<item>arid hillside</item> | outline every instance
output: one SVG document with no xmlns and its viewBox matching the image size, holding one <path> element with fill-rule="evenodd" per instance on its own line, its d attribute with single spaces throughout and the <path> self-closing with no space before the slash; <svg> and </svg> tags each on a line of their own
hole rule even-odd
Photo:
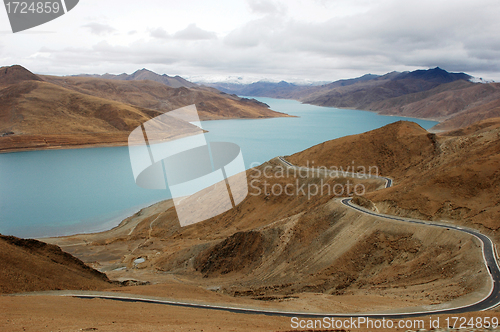
<svg viewBox="0 0 500 332">
<path fill-rule="evenodd" d="M 464 111 L 495 100 L 500 99 L 500 84 L 492 83 L 488 84 L 472 83 L 468 81 L 460 80 L 450 83 L 442 84 L 435 88 L 422 92 L 409 94 L 375 103 L 370 104 L 367 109 L 377 111 L 382 114 L 401 115 L 414 117 L 444 119 L 448 118 Z"/>
<path fill-rule="evenodd" d="M 76 75 L 73 77 L 88 77 L 99 78 L 103 79 L 114 80 L 135 81 L 146 80 L 158 82 L 173 88 L 185 87 L 189 88 L 198 86 L 197 84 L 190 82 L 183 78 L 179 76 L 173 77 L 165 74 L 161 75 L 155 73 L 147 69 L 143 68 L 134 72 L 135 73 L 129 74 L 123 73 L 119 75 L 108 74 L 100 75 L 87 75 L 89 74 Z"/>
<path fill-rule="evenodd" d="M 282 82 L 278 83 L 260 82 L 247 85 L 235 84 L 213 84 L 209 85 L 230 93 L 236 93 L 248 96 L 261 96 L 279 98 L 295 99 L 305 103 L 324 106 L 365 110 L 377 112 L 381 114 L 430 119 L 442 121 L 433 129 L 443 131 L 465 127 L 478 121 L 500 116 L 500 112 L 498 108 L 500 97 L 500 83 L 472 83 L 469 75 L 462 73 L 451 73 L 439 68 L 434 68 L 427 70 L 418 70 L 411 72 L 392 72 L 381 76 L 368 74 L 358 78 L 335 81 L 331 83 L 317 86 L 303 86 Z"/>
<path fill-rule="evenodd" d="M 116 229 L 99 234 L 71 236 L 44 240 L 56 244 L 116 280 L 135 279 L 160 284 L 172 278 L 213 291 L 222 296 L 231 296 L 238 299 L 260 301 L 282 309 L 297 310 L 349 312 L 384 310 L 434 304 L 465 303 L 481 297 L 489 288 L 480 250 L 480 246 L 474 238 L 460 233 L 380 219 L 361 214 L 340 204 L 338 197 L 352 195 L 362 187 L 369 193 L 384 187 L 382 180 L 329 177 L 316 173 L 286 173 L 286 168 L 277 158 L 247 172 L 251 192 L 236 208 L 208 220 L 181 228 L 171 201 L 162 202 L 144 209 L 124 221 Z M 333 191 L 313 194 L 319 186 Z M 277 194 L 277 188 L 286 188 L 290 194 Z M 367 300 L 359 302 L 360 295 Z M 298 188 L 306 188 L 303 194 Z"/>
<path fill-rule="evenodd" d="M 26 240 L 10 236 L 0 236 L 0 294 L 64 289 L 79 290 L 97 290 L 112 286 L 106 275 L 91 268 L 78 259 L 62 251 L 59 247 L 35 240 L 30 239 Z"/>
<path fill-rule="evenodd" d="M 393 177 L 397 179 L 407 175 L 408 171 L 412 171 L 411 165 L 420 165 L 432 157 L 436 149 L 435 145 L 436 135 L 429 133 L 416 123 L 405 121 L 399 121 L 375 130 L 357 135 L 348 136 L 322 143 L 286 158 L 293 164 L 303 166 L 323 166 L 330 168 L 351 166 L 368 168 L 376 167 L 380 175 Z"/>
<path fill-rule="evenodd" d="M 500 99 L 500 83 L 472 83 L 464 78 L 443 81 L 427 80 L 417 76 L 412 78 L 398 76 L 384 80 L 383 76 L 376 79 L 364 81 L 347 86 L 336 86 L 330 89 L 322 90 L 303 96 L 298 96 L 302 102 L 323 106 L 343 107 L 374 111 L 381 114 L 430 119 L 441 121 L 434 129 L 443 131 L 465 127 L 478 121 L 500 116 L 498 106 Z"/>
<path fill-rule="evenodd" d="M 252 100 L 226 95 L 213 89 L 191 88 L 172 88 L 161 83 L 150 81 L 126 81 L 76 77 L 62 78 L 37 76 L 20 66 L 0 67 L 0 151 L 105 145 L 122 145 L 127 143 L 128 136 L 132 130 L 149 120 L 166 112 L 185 106 L 195 104 L 202 120 L 213 119 L 279 117 L 288 115 L 270 110 L 267 105 Z M 192 125 L 175 123 L 173 127 L 189 127 Z M 185 133 L 189 133 L 190 129 L 186 128 Z"/>
<path fill-rule="evenodd" d="M 477 122 L 489 119 L 496 118 L 500 117 L 500 97 L 497 99 L 487 100 L 483 103 L 477 103 L 480 105 L 470 107 L 464 111 L 436 125 L 434 128 L 438 130 L 448 130 L 460 128 L 464 128 L 473 124 Z M 500 91 L 500 84 L 493 84 L 489 85 L 496 89 L 495 94 L 496 92 L 497 96 Z"/>
<path fill-rule="evenodd" d="M 500 188 L 500 119 L 496 118 L 482 121 L 464 129 L 436 135 L 428 133 L 417 125 L 409 122 L 400 122 L 363 134 L 326 142 L 289 157 L 290 162 L 305 166 L 308 162 L 329 167 L 354 161 L 356 165 L 377 166 L 382 175 L 392 177 L 396 180 L 392 188 L 367 194 L 366 198 L 373 201 L 380 211 L 426 219 L 439 220 L 443 219 L 477 228 L 486 234 L 493 235 L 499 242 Z"/>
<path fill-rule="evenodd" d="M 0 91 L 0 146 L 0 151 L 12 151 L 26 149 L 36 149 L 60 147 L 86 146 L 104 144 L 126 144 L 130 132 L 138 126 L 152 118 L 162 114 L 161 112 L 117 102 L 72 91 L 44 81 L 33 81 L 29 80 L 8 86 Z M 194 126 L 178 121 L 176 125 L 185 128 L 186 132 L 195 130 Z"/>
<path fill-rule="evenodd" d="M 394 72 L 367 80 L 361 80 L 349 85 L 338 85 L 336 82 L 319 87 L 314 92 L 300 96 L 300 100 L 304 102 L 322 106 L 327 106 L 362 109 L 369 109 L 372 104 L 385 100 L 401 96 L 430 90 L 444 84 L 459 81 L 466 81 L 471 77 L 463 73 L 450 73 L 440 68 L 425 70 L 420 70 L 402 73 Z"/>
<path fill-rule="evenodd" d="M 0 67 L 0 88 L 11 84 L 15 84 L 24 81 L 42 81 L 42 79 L 38 76 L 25 69 L 24 67 L 18 65 L 14 65 L 9 67 Z"/>
<path fill-rule="evenodd" d="M 47 81 L 81 93 L 163 112 L 170 111 L 188 105 L 195 104 L 202 120 L 208 120 L 232 118 L 263 118 L 287 116 L 288 115 L 270 110 L 268 106 L 255 100 L 243 98 L 226 94 L 211 88 L 194 87 L 190 88 L 183 87 L 173 88 L 162 83 L 149 80 L 136 80 L 128 81 L 81 77 L 65 77 L 41 76 Z"/>
</svg>

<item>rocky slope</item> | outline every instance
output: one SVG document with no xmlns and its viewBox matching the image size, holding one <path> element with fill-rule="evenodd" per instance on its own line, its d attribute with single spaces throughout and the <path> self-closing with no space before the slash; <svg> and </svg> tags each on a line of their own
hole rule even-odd
<svg viewBox="0 0 500 332">
<path fill-rule="evenodd" d="M 59 247 L 35 240 L 30 239 L 26 240 L 10 236 L 0 236 L 0 294 L 64 289 L 79 290 L 96 290 L 110 287 L 110 283 L 106 275 L 87 266 L 83 262 L 67 253 L 63 252 Z"/>
</svg>

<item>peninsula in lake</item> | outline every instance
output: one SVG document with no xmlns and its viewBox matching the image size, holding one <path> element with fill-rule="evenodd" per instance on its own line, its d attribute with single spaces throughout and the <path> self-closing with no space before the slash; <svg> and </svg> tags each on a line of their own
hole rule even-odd
<svg viewBox="0 0 500 332">
<path fill-rule="evenodd" d="M 230 119 L 243 119 L 284 117 L 288 115 L 271 110 L 267 105 L 252 99 L 242 98 L 224 93 L 212 88 L 202 87 L 178 78 L 170 78 L 165 75 L 161 76 L 145 70 L 134 73 L 131 80 L 114 79 L 109 75 L 102 77 L 60 77 L 36 75 L 18 65 L 0 68 L 0 152 L 38 149 L 95 146 L 126 145 L 129 133 L 143 123 L 166 112 L 195 103 L 201 120 Z"/>
</svg>

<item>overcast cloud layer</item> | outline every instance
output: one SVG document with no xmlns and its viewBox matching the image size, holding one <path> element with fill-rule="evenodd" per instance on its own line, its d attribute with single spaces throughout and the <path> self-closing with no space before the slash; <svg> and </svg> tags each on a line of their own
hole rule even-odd
<svg viewBox="0 0 500 332">
<path fill-rule="evenodd" d="M 395 70 L 399 71 L 430 68 L 438 66 L 449 71 L 462 71 L 478 77 L 500 80 L 500 4 L 499 0 L 454 1 L 348 0 L 189 0 L 183 3 L 176 1 L 144 0 L 140 2 L 81 0 L 79 4 L 70 12 L 56 20 L 21 33 L 12 34 L 5 10 L 0 9 L 0 65 L 20 64 L 37 73 L 61 75 L 85 73 L 129 73 L 144 67 L 163 74 L 176 75 L 194 79 L 208 79 L 216 77 L 237 76 L 298 81 L 328 81 L 359 76 L 368 73 L 381 74 Z"/>
</svg>

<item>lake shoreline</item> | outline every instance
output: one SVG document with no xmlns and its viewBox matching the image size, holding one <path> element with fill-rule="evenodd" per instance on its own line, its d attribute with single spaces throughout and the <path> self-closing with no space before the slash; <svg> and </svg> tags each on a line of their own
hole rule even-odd
<svg viewBox="0 0 500 332">
<path fill-rule="evenodd" d="M 58 145 L 39 147 L 19 147 L 0 149 L 0 154 L 3 154 L 19 152 L 44 151 L 59 150 L 64 150 L 83 149 L 92 148 L 121 147 L 128 146 L 128 142 L 123 142 L 119 143 L 95 143 L 72 145 Z"/>
<path fill-rule="evenodd" d="M 56 235 L 39 236 L 33 238 L 41 241 L 45 241 L 46 239 L 57 238 L 67 238 L 77 236 L 88 236 L 95 235 L 103 233 L 113 232 L 126 226 L 130 223 L 129 219 L 135 215 L 146 209 L 150 208 L 158 204 L 173 200 L 169 197 L 168 199 L 160 200 L 152 203 L 148 203 L 130 208 L 125 210 L 121 212 L 119 216 L 111 218 L 110 219 L 99 224 L 99 226 L 89 227 L 85 229 L 72 232 L 68 232 L 68 234 Z"/>
<path fill-rule="evenodd" d="M 139 218 L 135 218 L 145 214 L 151 213 L 150 210 L 154 210 L 158 208 L 164 209 L 168 209 L 174 206 L 173 199 L 169 199 L 163 200 L 150 204 L 141 208 L 127 217 L 121 220 L 119 224 L 109 229 L 93 232 L 87 232 L 89 233 L 82 232 L 74 234 L 58 236 L 38 237 L 36 239 L 47 243 L 56 244 L 63 247 L 66 246 L 73 246 L 76 242 L 97 241 L 104 241 L 113 237 L 130 235 L 142 220 Z"/>
<path fill-rule="evenodd" d="M 320 105 L 316 104 L 303 102 L 299 99 L 293 99 L 274 97 L 259 97 L 245 96 L 245 98 L 268 98 L 280 100 L 293 100 L 299 102 L 304 105 L 308 105 L 320 107 L 340 109 L 341 110 L 347 110 L 362 111 L 371 112 L 379 115 L 386 116 L 392 116 L 411 119 L 415 119 L 432 121 L 440 123 L 450 118 L 452 116 L 440 117 L 425 117 L 427 118 L 421 117 L 410 116 L 395 114 L 386 114 L 381 111 L 362 109 L 353 108 L 349 107 L 331 106 Z M 432 129 L 431 127 L 428 131 Z"/>
<path fill-rule="evenodd" d="M 64 144 L 57 143 L 51 144 L 43 137 L 48 137 L 51 135 L 35 135 L 35 142 L 31 143 L 27 142 L 23 144 L 34 144 L 34 146 L 23 146 L 15 147 L 16 143 L 9 143 L 4 140 L 9 139 L 24 141 L 33 135 L 8 135 L 10 136 L 0 137 L 0 154 L 19 152 L 39 151 L 62 150 L 94 148 L 109 147 L 119 147 L 128 146 L 128 134 L 125 139 L 122 137 L 117 137 L 117 141 L 111 142 L 102 141 L 100 142 L 79 142 Z M 439 122 L 436 125 L 428 129 L 429 132 L 434 133 L 442 132 L 444 131 L 432 129 L 446 118 L 426 118 L 414 117 L 392 114 L 384 114 L 378 111 L 366 110 L 344 107 L 336 107 L 317 105 L 308 103 L 304 103 L 299 100 L 278 98 L 262 97 L 279 100 L 293 100 L 299 102 L 304 105 L 309 105 L 317 107 L 338 109 L 341 110 L 348 110 L 368 112 L 383 116 L 397 117 L 409 119 L 415 119 L 428 121 Z M 283 117 L 246 118 L 229 118 L 201 120 L 205 122 L 224 120 L 257 120 L 283 118 Z M 284 113 L 286 118 L 297 118 L 300 116 Z M 113 134 L 96 134 L 108 136 Z M 91 134 L 86 136 L 95 137 Z M 67 140 L 69 138 L 65 137 L 63 139 Z M 73 139 L 79 138 L 74 136 Z M 247 96 L 242 98 L 248 98 Z"/>
<path fill-rule="evenodd" d="M 55 150 L 74 149 L 101 147 L 115 147 L 126 146 L 128 143 L 128 138 L 129 134 L 99 133 L 94 134 L 74 135 L 69 134 L 65 135 L 8 135 L 0 138 L 0 154 L 18 152 Z"/>
<path fill-rule="evenodd" d="M 93 144 L 61 145 L 55 147 L 39 146 L 18 151 L 31 153 L 0 153 L 0 160 L 5 176 L 2 181 L 6 197 L 0 228 L 4 233 L 21 237 L 42 238 L 104 231 L 119 227 L 121 222 L 148 205 L 171 198 L 168 192 L 142 189 L 136 185 L 130 163 L 130 158 L 126 143 L 129 135 L 122 135 L 119 142 Z M 351 111 L 333 108 L 305 105 L 293 100 L 269 99 L 265 100 L 276 110 L 296 116 L 295 118 L 238 119 L 226 121 L 203 121 L 207 142 L 231 142 L 241 147 L 246 170 L 280 155 L 289 155 L 336 138 L 362 133 L 401 120 L 396 117 L 380 116 L 373 112 L 355 110 Z M 408 118 L 426 129 L 434 126 L 437 122 Z M 27 206 L 22 202 L 27 200 L 31 203 Z M 138 207 L 134 212 L 130 207 Z M 52 151 L 47 153 L 36 150 Z"/>
<path fill-rule="evenodd" d="M 128 139 L 130 133 L 125 135 L 122 133 L 94 133 L 96 134 L 73 135 L 69 134 L 65 135 L 11 135 L 0 137 L 0 154 L 19 152 L 76 149 L 107 147 L 120 147 L 129 145 Z M 276 117 L 249 118 L 227 117 L 220 119 L 210 119 L 202 120 L 202 122 L 206 122 L 224 120 L 257 120 L 283 118 L 295 118 L 298 116 L 282 113 L 286 116 Z"/>
</svg>

